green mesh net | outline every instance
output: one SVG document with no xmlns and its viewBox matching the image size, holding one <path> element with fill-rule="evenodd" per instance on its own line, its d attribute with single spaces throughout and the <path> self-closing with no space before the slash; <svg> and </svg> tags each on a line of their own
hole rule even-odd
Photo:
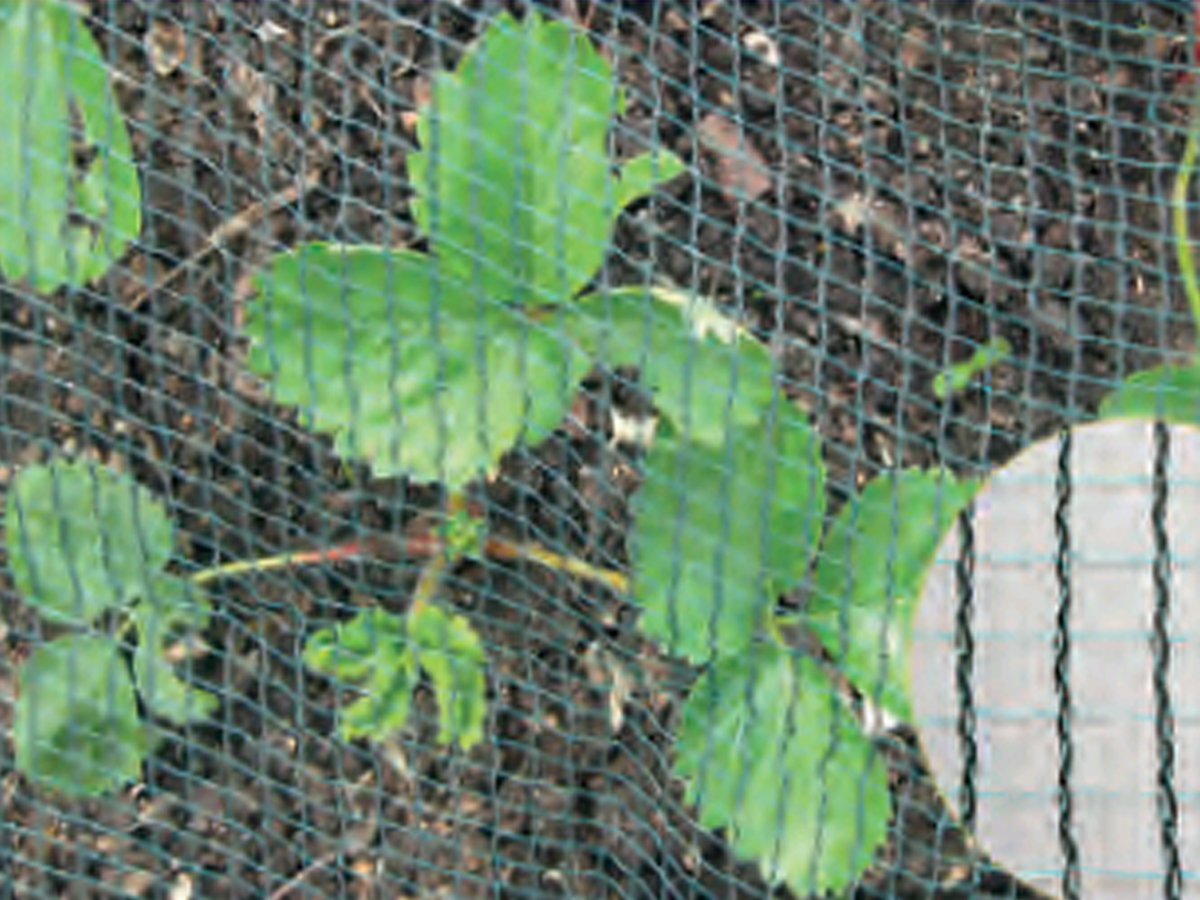
<svg viewBox="0 0 1200 900">
<path fill-rule="evenodd" d="M 364 0 L 331 3 L 0 1 L 0 897 L 443 898 L 1179 897 L 1200 870 L 1200 846 L 1189 832 L 1197 716 L 1191 492 L 1200 482 L 1200 378 L 1193 321 L 1200 295 L 1187 260 L 1195 15 L 1187 2 L 543 2 Z"/>
</svg>

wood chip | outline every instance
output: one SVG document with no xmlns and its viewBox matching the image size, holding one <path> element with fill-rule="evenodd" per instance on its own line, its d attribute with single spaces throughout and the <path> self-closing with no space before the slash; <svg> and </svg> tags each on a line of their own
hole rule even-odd
<svg viewBox="0 0 1200 900">
<path fill-rule="evenodd" d="M 145 35 L 144 42 L 145 52 L 151 68 L 159 77 L 166 77 L 174 73 L 183 63 L 187 54 L 187 39 L 183 28 L 175 21 L 155 18 L 151 23 Z"/>
<path fill-rule="evenodd" d="M 742 36 L 742 44 L 748 51 L 756 56 L 764 63 L 772 67 L 779 67 L 781 60 L 781 54 L 777 42 L 766 33 L 756 29 L 751 29 Z"/>
</svg>

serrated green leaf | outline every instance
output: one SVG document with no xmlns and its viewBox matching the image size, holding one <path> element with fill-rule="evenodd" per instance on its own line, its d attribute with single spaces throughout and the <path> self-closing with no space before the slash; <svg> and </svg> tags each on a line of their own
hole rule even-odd
<svg viewBox="0 0 1200 900">
<path fill-rule="evenodd" d="M 757 861 L 769 882 L 785 882 L 798 897 L 843 889 L 863 871 L 886 836 L 890 807 L 885 764 L 838 699 L 830 682 L 812 660 L 768 644 L 752 652 L 720 661 L 699 678 L 686 701 L 678 736 L 675 772 L 687 780 L 687 801 L 697 804 L 699 821 L 707 828 L 728 828 L 730 842 L 739 855 Z"/>
<path fill-rule="evenodd" d="M 0 104 L 0 268 L 8 279 L 28 281 L 36 290 L 51 291 L 63 284 L 83 284 L 103 274 L 141 230 L 140 184 L 125 123 L 110 87 L 105 64 L 96 42 L 83 23 L 75 4 L 48 0 L 9 1 L 0 22 L 0 83 L 5 87 Z M 86 166 L 76 164 L 79 147 L 95 153 Z"/>
<path fill-rule="evenodd" d="M 464 749 L 469 749 L 483 739 L 486 716 L 486 658 L 477 634 L 464 617 L 450 614 L 435 606 L 425 606 L 411 616 L 409 627 L 415 646 L 418 664 L 429 676 L 434 686 L 439 709 L 439 741 L 446 744 L 456 742 Z"/>
<path fill-rule="evenodd" d="M 1200 420 L 1200 362 L 1185 366 L 1165 365 L 1138 372 L 1128 378 L 1103 399 L 1099 411 L 1100 417 L 1106 419 L 1124 418 L 1157 419 L 1173 424 L 1197 424 Z"/>
<path fill-rule="evenodd" d="M 173 665 L 163 655 L 170 644 L 177 640 L 189 640 L 194 633 L 206 627 L 210 613 L 210 606 L 196 595 L 190 583 L 185 580 L 164 574 L 153 578 L 146 597 L 131 610 L 131 617 L 138 630 L 138 644 L 133 657 L 134 675 L 137 689 L 147 707 L 155 714 L 178 724 L 203 718 L 211 714 L 217 704 L 216 696 L 179 679 Z"/>
<path fill-rule="evenodd" d="M 768 350 L 706 298 L 661 289 L 628 288 L 590 295 L 569 311 L 565 320 L 589 350 L 610 368 L 617 365 L 637 365 L 641 371 L 641 381 L 652 389 L 656 406 L 671 422 L 675 433 L 715 447 L 724 447 L 729 427 L 750 427 L 759 422 L 772 403 L 773 392 L 773 364 Z"/>
<path fill-rule="evenodd" d="M 177 676 L 174 665 L 161 655 L 161 648 L 150 644 L 139 644 L 133 655 L 133 667 L 137 690 L 148 708 L 152 713 L 177 724 L 182 724 L 208 717 L 215 709 L 218 703 L 216 696 L 183 681 Z"/>
<path fill-rule="evenodd" d="M 878 476 L 840 510 L 826 538 L 814 574 L 812 594 L 807 608 L 810 626 L 846 674 L 866 696 L 875 699 L 905 722 L 912 720 L 909 678 L 913 619 L 925 579 L 945 534 L 979 487 L 976 481 L 957 481 L 949 472 L 905 470 Z M 845 618 L 845 651 L 843 645 L 843 606 Z"/>
<path fill-rule="evenodd" d="M 116 643 L 107 637 L 73 634 L 38 647 L 21 668 L 19 676 L 20 691 L 15 706 L 13 722 L 17 767 L 31 779 L 72 796 L 94 795 L 139 777 L 141 760 L 154 743 L 138 718 L 136 700 L 125 662 Z"/>
<path fill-rule="evenodd" d="M 311 635 L 306 644 L 303 656 L 306 666 L 338 682 L 353 684 L 366 680 L 371 674 L 374 649 L 370 643 L 364 649 L 353 644 L 361 643 L 371 618 L 376 613 L 372 610 L 361 613 L 347 623 L 321 629 Z"/>
<path fill-rule="evenodd" d="M 466 53 L 456 73 L 441 73 L 433 80 L 430 102 L 419 111 L 417 130 L 421 149 L 408 156 L 409 171 L 417 192 L 412 211 L 420 228 L 430 235 L 435 251 L 449 269 L 497 298 L 525 303 L 565 302 L 600 268 L 619 208 L 652 187 L 654 178 L 673 177 L 683 165 L 667 152 L 656 160 L 633 159 L 618 179 L 609 160 L 608 137 L 612 116 L 623 111 L 624 98 L 610 66 L 585 35 L 567 25 L 530 14 L 521 23 L 502 13 Z"/>
<path fill-rule="evenodd" d="M 59 462 L 22 470 L 14 480 L 6 504 L 6 528 L 9 563 L 17 590 L 45 619 L 80 626 L 92 621 L 107 608 L 126 606 L 145 594 L 148 579 L 166 564 L 172 553 L 174 530 L 162 506 L 132 480 L 88 463 Z"/>
<path fill-rule="evenodd" d="M 798 411 L 784 403 L 775 421 L 729 431 L 730 450 L 660 436 L 647 456 L 643 483 L 634 498 L 634 523 L 631 540 L 635 598 L 642 608 L 641 630 L 661 643 L 666 652 L 697 662 L 745 650 L 776 601 L 772 588 L 794 584 L 806 570 L 820 534 L 824 501 L 824 473 L 817 437 Z"/>
<path fill-rule="evenodd" d="M 261 296 L 248 306 L 246 329 L 253 341 L 249 362 L 254 371 L 273 379 L 276 399 L 297 406 L 308 425 L 335 433 L 337 450 L 345 456 L 372 458 L 378 477 L 405 472 L 459 486 L 490 468 L 527 430 L 538 438 L 560 424 L 587 361 L 556 333 L 554 323 L 534 322 L 513 308 L 489 302 L 483 307 L 471 292 L 444 276 L 430 257 L 406 251 L 312 243 L 276 257 L 257 279 Z"/>
<path fill-rule="evenodd" d="M 362 695 L 341 709 L 339 716 L 339 734 L 346 740 L 362 737 L 381 740 L 404 727 L 407 721 L 413 691 L 417 684 L 418 670 L 405 619 L 376 607 L 361 612 L 352 619 L 332 628 L 322 629 L 310 638 L 304 652 L 306 666 L 329 677 L 341 686 L 355 688 Z"/>
<path fill-rule="evenodd" d="M 486 660 L 477 635 L 465 619 L 447 613 L 435 606 L 426 606 L 404 619 L 377 608 L 363 611 L 353 619 L 334 628 L 321 630 L 310 638 L 304 654 L 306 664 L 345 686 L 358 687 L 363 696 L 342 709 L 339 732 L 347 741 L 359 736 L 380 740 L 405 726 L 420 669 L 431 677 L 439 707 L 439 739 L 444 743 L 456 742 L 466 750 L 482 739 L 486 708 L 484 669 Z"/>
</svg>

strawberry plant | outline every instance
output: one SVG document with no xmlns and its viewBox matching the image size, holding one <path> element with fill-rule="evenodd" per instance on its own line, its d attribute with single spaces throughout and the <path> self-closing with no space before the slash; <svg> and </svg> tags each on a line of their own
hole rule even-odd
<svg viewBox="0 0 1200 900">
<path fill-rule="evenodd" d="M 465 557 L 531 561 L 625 595 L 640 608 L 642 632 L 699 670 L 679 723 L 675 768 L 705 827 L 725 828 L 735 850 L 759 863 L 766 877 L 801 892 L 841 889 L 867 865 L 885 836 L 890 806 L 883 762 L 844 689 L 846 682 L 897 718 L 909 716 L 907 660 L 913 605 L 942 533 L 975 488 L 941 473 L 901 471 L 874 480 L 826 525 L 824 468 L 817 434 L 781 391 L 769 351 L 708 300 L 655 287 L 584 291 L 601 264 L 619 211 L 684 169 L 670 153 L 649 152 L 614 166 L 608 153 L 611 119 L 624 111 L 624 97 L 604 56 L 572 28 L 531 15 L 522 22 L 500 15 L 454 73 L 437 77 L 417 123 L 421 149 L 410 156 L 416 222 L 429 239 L 429 252 L 313 242 L 273 258 L 257 278 L 258 296 L 248 310 L 249 364 L 315 429 L 331 431 L 342 455 L 369 457 L 377 474 L 405 473 L 447 485 L 446 505 L 432 530 L 401 541 L 404 552 L 424 562 L 408 615 L 371 608 L 309 636 L 304 661 L 354 695 L 339 717 L 342 737 L 379 739 L 406 725 L 413 690 L 423 675 L 436 689 L 440 741 L 469 748 L 483 738 L 486 715 L 486 655 L 471 622 L 437 602 L 443 576 Z M 164 508 L 129 480 L 91 464 L 56 463 L 20 471 L 8 494 L 5 524 L 13 584 L 55 632 L 23 665 L 14 723 L 17 765 L 36 781 L 72 793 L 96 793 L 132 777 L 156 741 L 150 716 L 178 723 L 208 715 L 217 700 L 179 678 L 174 666 L 190 656 L 210 613 L 202 585 L 240 573 L 369 555 L 386 539 L 226 564 L 184 577 L 170 574 L 174 540 Z M 502 452 L 557 428 L 585 370 L 633 366 L 656 403 L 656 431 L 645 458 L 628 542 L 631 573 L 602 569 L 539 544 L 513 542 L 488 532 L 483 514 L 466 500 L 468 483 L 491 474 Z M 57 257 L 5 267 L 48 283 L 64 271 Z M 0 26 L 27 25 L 34 11 L 13 0 L 0 6 Z M 806 603 L 791 617 L 780 615 L 779 597 L 807 585 Z M 84 188 L 80 197 L 129 199 L 111 186 Z M 85 93 L 81 118 L 93 124 L 100 102 Z M 797 625 L 807 637 L 798 648 L 783 636 Z"/>
<path fill-rule="evenodd" d="M 188 657 L 193 637 L 207 622 L 210 607 L 187 580 L 164 571 L 173 556 L 173 529 L 165 510 L 142 489 L 106 469 L 77 462 L 25 468 L 15 477 L 7 497 L 5 523 L 10 569 L 17 592 L 60 635 L 38 645 L 21 667 L 13 722 L 16 765 L 31 778 L 69 794 L 96 794 L 138 775 L 142 757 L 155 745 L 154 731 L 138 714 L 138 697 L 152 715 L 180 724 L 209 715 L 216 698 L 181 681 L 175 671 L 176 656 Z"/>
<path fill-rule="evenodd" d="M 9 486 L 4 519 L 10 569 L 16 589 L 55 636 L 36 645 L 20 670 L 12 725 L 16 765 L 35 781 L 70 794 L 96 794 L 137 774 L 143 755 L 157 743 L 152 725 L 138 714 L 138 700 L 149 715 L 179 724 L 208 714 L 216 699 L 179 681 L 174 668 L 208 618 L 208 605 L 188 582 L 163 571 L 172 554 L 172 530 L 163 508 L 130 482 L 104 469 L 83 464 L 62 463 L 23 469 Z M 103 275 L 141 229 L 141 192 L 128 132 L 110 86 L 106 64 L 75 3 L 0 0 L 0 153 L 0 275 L 41 291 L 81 285 Z"/>
<path fill-rule="evenodd" d="M 369 457 L 377 474 L 404 472 L 448 485 L 451 505 L 463 506 L 462 488 L 491 469 L 502 453 L 524 438 L 547 434 L 562 421 L 577 384 L 592 362 L 583 348 L 562 337 L 567 306 L 600 267 L 617 214 L 625 205 L 683 169 L 670 154 L 646 153 L 614 167 L 608 151 L 612 116 L 625 110 L 609 64 L 588 40 L 563 24 L 500 16 L 454 72 L 436 78 L 416 126 L 422 149 L 409 155 L 416 222 L 429 238 L 430 252 L 314 243 L 275 257 L 258 277 L 259 297 L 247 313 L 251 368 L 270 378 L 278 400 L 298 407 L 308 425 L 333 431 L 341 454 Z M 305 653 L 310 666 L 366 691 L 341 720 L 343 737 L 385 732 L 403 723 L 417 668 L 433 677 L 443 718 L 443 732 L 467 748 L 483 735 L 482 660 L 474 630 L 461 618 L 429 612 L 444 571 L 463 556 L 484 550 L 482 534 L 463 542 L 449 534 L 472 515 L 448 509 L 438 550 L 422 574 L 411 612 L 402 623 L 373 610 L 313 636 Z M 545 555 L 549 551 L 508 548 L 516 555 Z M 448 641 L 440 650 L 426 642 L 441 633 Z"/>
<path fill-rule="evenodd" d="M 848 679 L 877 704 L 901 718 L 909 714 L 907 656 L 913 605 L 942 533 L 975 488 L 943 474 L 904 470 L 880 478 L 839 512 L 823 542 L 825 481 L 819 442 L 804 417 L 782 396 L 769 351 L 707 300 L 660 289 L 632 288 L 587 292 L 622 207 L 683 170 L 670 153 L 648 153 L 614 166 L 607 155 L 611 119 L 624 111 L 624 97 L 606 60 L 586 38 L 562 23 L 501 15 L 453 72 L 438 76 L 418 120 L 419 149 L 410 156 L 415 220 L 428 239 L 429 251 L 311 243 L 274 257 L 257 278 L 258 296 L 248 309 L 249 363 L 311 427 L 332 432 L 341 454 L 369 458 L 378 474 L 405 473 L 448 486 L 440 532 L 407 547 L 426 561 L 407 617 L 372 609 L 311 635 L 304 655 L 309 665 L 357 693 L 339 722 L 342 736 L 379 738 L 404 725 L 415 680 L 423 670 L 437 689 L 443 740 L 468 747 L 484 734 L 484 655 L 470 623 L 436 604 L 441 576 L 464 557 L 531 560 L 625 594 L 640 607 L 642 631 L 701 671 L 683 710 L 675 766 L 705 826 L 727 828 L 733 847 L 798 892 L 844 888 L 867 865 L 886 834 L 889 806 L 885 769 L 872 738 L 836 685 Z M 467 483 L 490 474 L 505 450 L 559 426 L 582 374 L 594 365 L 636 367 L 658 410 L 657 431 L 646 456 L 629 539 L 631 574 L 605 570 L 537 544 L 514 544 L 487 533 L 485 518 L 465 501 Z M 226 572 L 371 552 L 369 543 L 227 567 Z M 780 593 L 808 582 L 809 601 L 793 623 L 777 612 Z M 784 626 L 799 624 L 812 639 L 799 650 L 783 639 Z"/>
</svg>

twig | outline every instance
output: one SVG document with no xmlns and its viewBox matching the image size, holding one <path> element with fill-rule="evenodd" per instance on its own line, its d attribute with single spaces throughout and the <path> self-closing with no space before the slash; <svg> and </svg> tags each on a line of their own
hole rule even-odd
<svg viewBox="0 0 1200 900">
<path fill-rule="evenodd" d="M 575 557 L 559 554 L 533 542 L 517 544 L 497 538 L 488 538 L 484 544 L 485 557 L 508 560 L 526 560 L 563 573 L 600 584 L 619 593 L 627 593 L 629 586 L 628 577 L 622 572 L 599 567 Z"/>
<path fill-rule="evenodd" d="M 310 864 L 268 896 L 267 900 L 283 900 L 283 898 L 315 873 L 328 866 L 339 856 L 338 851 L 331 851 Z"/>
<path fill-rule="evenodd" d="M 414 593 L 411 608 L 411 613 L 417 613 L 423 608 L 431 603 L 446 573 L 451 566 L 458 563 L 461 556 L 461 550 L 448 546 L 447 540 L 439 540 L 439 545 L 432 557 L 421 570 Z M 446 509 L 446 522 L 467 508 L 466 498 L 459 490 L 448 494 Z"/>
<path fill-rule="evenodd" d="M 255 202 L 224 222 L 208 235 L 202 247 L 173 269 L 160 281 L 145 286 L 129 303 L 128 310 L 136 312 L 145 306 L 152 294 L 174 284 L 186 272 L 195 267 L 214 251 L 226 242 L 245 233 L 259 221 L 279 209 L 295 201 L 318 184 L 322 173 L 314 168 L 302 180 L 283 189 L 271 196 Z"/>
<path fill-rule="evenodd" d="M 263 558 L 248 560 L 238 560 L 204 569 L 191 575 L 189 580 L 196 585 L 201 585 L 221 578 L 298 566 L 340 561 L 359 558 L 370 553 L 367 543 L 354 542 L 329 549 L 310 551 L 302 551 Z"/>
</svg>

